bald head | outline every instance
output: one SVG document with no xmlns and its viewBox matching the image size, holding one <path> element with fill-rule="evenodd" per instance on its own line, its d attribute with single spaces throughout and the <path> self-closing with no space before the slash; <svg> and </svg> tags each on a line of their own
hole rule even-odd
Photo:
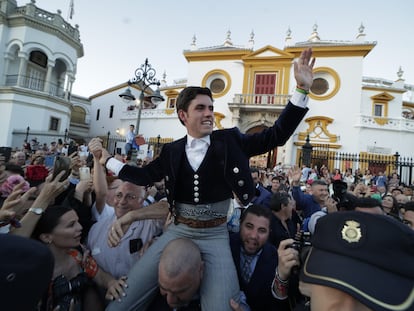
<svg viewBox="0 0 414 311">
<path fill-rule="evenodd" d="M 179 275 L 186 273 L 193 273 L 198 270 L 202 262 L 200 250 L 196 244 L 192 241 L 188 239 L 182 239 L 181 238 L 170 241 L 165 248 L 161 256 L 159 266 L 159 270 L 163 270 L 164 273 L 169 277 L 173 278 Z"/>
<path fill-rule="evenodd" d="M 198 247 L 195 243 L 188 239 L 177 239 L 169 242 L 162 253 L 159 264 L 159 273 L 158 278 L 161 296 L 164 296 L 168 304 L 172 308 L 177 308 L 185 306 L 194 298 L 200 286 L 203 272 L 203 263 L 201 259 L 200 249 Z"/>
</svg>

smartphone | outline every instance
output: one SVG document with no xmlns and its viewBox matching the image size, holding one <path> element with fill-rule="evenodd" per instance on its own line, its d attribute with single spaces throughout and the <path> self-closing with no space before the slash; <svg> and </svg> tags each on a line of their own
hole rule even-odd
<svg viewBox="0 0 414 311">
<path fill-rule="evenodd" d="M 87 181 L 91 179 L 90 170 L 90 168 L 86 166 L 83 166 L 79 168 L 79 172 L 80 180 L 83 181 L 83 180 Z"/>
<path fill-rule="evenodd" d="M 141 238 L 137 238 L 139 239 L 131 239 L 129 242 L 130 254 L 136 253 L 136 252 L 140 251 L 143 246 L 143 242 Z"/>
<path fill-rule="evenodd" d="M 12 148 L 10 147 L 0 147 L 0 154 L 4 156 L 5 157 L 5 161 L 6 163 L 9 162 L 11 155 Z"/>
<path fill-rule="evenodd" d="M 61 156 L 56 156 L 55 158 L 53 172 L 53 180 L 62 170 L 63 172 L 64 169 L 65 173 L 60 179 L 60 181 L 67 179 L 71 172 L 70 165 L 71 167 L 71 160 L 69 157 Z"/>
</svg>

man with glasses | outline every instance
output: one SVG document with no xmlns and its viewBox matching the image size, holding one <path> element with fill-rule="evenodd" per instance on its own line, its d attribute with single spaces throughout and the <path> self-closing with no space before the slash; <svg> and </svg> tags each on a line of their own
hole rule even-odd
<svg viewBox="0 0 414 311">
<path fill-rule="evenodd" d="M 88 236 L 88 240 L 87 244 L 88 248 L 100 267 L 111 274 L 116 278 L 126 275 L 132 266 L 141 256 L 140 251 L 145 244 L 151 241 L 153 237 L 159 235 L 162 231 L 164 220 L 168 212 L 168 208 L 143 208 L 143 203 L 145 196 L 145 188 L 129 182 L 123 182 L 116 191 L 114 198 L 114 208 L 106 207 L 113 210 L 105 213 L 105 217 L 101 219 L 92 226 Z M 113 243 L 118 245 L 114 247 L 108 246 L 108 235 L 113 236 L 112 231 L 118 231 L 122 230 L 123 235 L 120 240 Z"/>
</svg>

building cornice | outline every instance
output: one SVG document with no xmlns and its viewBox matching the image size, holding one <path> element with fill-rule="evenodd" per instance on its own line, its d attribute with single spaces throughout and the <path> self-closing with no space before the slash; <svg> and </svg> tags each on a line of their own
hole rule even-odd
<svg viewBox="0 0 414 311">
<path fill-rule="evenodd" d="M 286 52 L 291 53 L 295 55 L 295 57 L 299 57 L 302 51 L 307 47 L 311 47 L 313 52 L 313 57 L 343 57 L 360 56 L 365 57 L 376 45 L 376 43 L 369 43 L 360 45 L 354 44 L 356 45 L 337 45 L 319 46 L 309 41 L 309 44 L 300 46 L 286 47 L 285 50 Z"/>
<path fill-rule="evenodd" d="M 231 50 L 219 50 L 197 51 L 184 51 L 184 56 L 188 62 L 204 61 L 219 60 L 236 60 L 234 59 L 240 60 L 246 55 L 250 54 L 252 50 L 245 50 L 233 49 Z"/>
</svg>

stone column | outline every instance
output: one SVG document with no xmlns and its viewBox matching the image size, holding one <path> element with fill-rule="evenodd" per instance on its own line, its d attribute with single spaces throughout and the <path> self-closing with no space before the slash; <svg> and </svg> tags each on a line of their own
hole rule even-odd
<svg viewBox="0 0 414 311">
<path fill-rule="evenodd" d="M 27 72 L 28 54 L 25 52 L 21 51 L 18 54 L 19 59 L 20 57 L 20 63 L 18 76 L 17 83 L 18 86 L 27 87 L 25 84 L 27 80 L 27 76 L 26 78 Z"/>
</svg>

